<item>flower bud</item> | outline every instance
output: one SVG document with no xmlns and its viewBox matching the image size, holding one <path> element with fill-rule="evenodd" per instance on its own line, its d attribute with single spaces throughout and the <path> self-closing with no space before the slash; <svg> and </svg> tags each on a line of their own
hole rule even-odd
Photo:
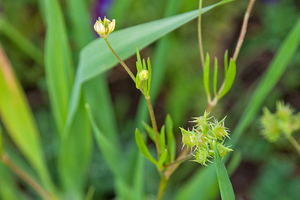
<svg viewBox="0 0 300 200">
<path fill-rule="evenodd" d="M 112 31 L 114 30 L 115 26 L 115 19 L 112 20 L 112 22 L 105 17 L 104 16 L 103 22 L 100 17 L 99 17 L 97 21 L 95 22 L 94 26 L 94 30 L 98 33 L 100 37 L 105 38 L 107 38 Z"/>
<path fill-rule="evenodd" d="M 141 70 L 138 75 L 139 75 L 140 80 L 143 81 L 147 80 L 149 76 L 148 74 L 148 70 Z"/>
</svg>

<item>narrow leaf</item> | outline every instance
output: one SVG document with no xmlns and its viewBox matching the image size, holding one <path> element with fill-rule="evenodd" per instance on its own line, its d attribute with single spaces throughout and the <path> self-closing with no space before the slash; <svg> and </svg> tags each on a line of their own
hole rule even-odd
<svg viewBox="0 0 300 200">
<path fill-rule="evenodd" d="M 167 148 L 169 152 L 170 156 L 170 162 L 173 162 L 175 160 L 176 152 L 176 141 L 173 131 L 173 122 L 170 115 L 167 115 L 165 123 L 166 127 L 167 141 Z"/>
<path fill-rule="evenodd" d="M 235 197 L 233 189 L 227 172 L 226 168 L 224 164 L 221 160 L 217 146 L 217 144 L 214 140 L 213 145 L 214 149 L 215 165 L 218 179 L 220 191 L 222 199 L 223 200 L 235 200 Z"/>
<path fill-rule="evenodd" d="M 155 142 L 155 137 L 154 130 L 151 128 L 153 127 L 151 127 L 146 123 L 143 121 L 142 122 L 143 126 L 146 130 L 148 134 L 148 135 L 153 142 Z"/>
<path fill-rule="evenodd" d="M 215 56 L 215 60 L 214 75 L 214 86 L 213 84 L 214 88 L 214 95 L 218 94 L 217 93 L 217 82 L 218 68 L 218 61 L 216 57 Z"/>
<path fill-rule="evenodd" d="M 148 71 L 148 75 L 149 77 L 147 82 L 148 84 L 148 89 L 147 93 L 149 96 L 150 92 L 151 83 L 152 75 L 152 68 L 150 60 L 150 58 L 147 59 Z"/>
<path fill-rule="evenodd" d="M 71 51 L 68 42 L 65 25 L 62 12 L 59 5 L 58 0 L 46 0 L 46 10 L 47 28 L 45 46 L 45 64 L 46 78 L 49 94 L 52 110 L 54 117 L 55 122 L 59 133 L 62 137 L 66 120 L 72 86 L 73 86 L 74 73 L 72 63 Z"/>
<path fill-rule="evenodd" d="M 233 84 L 234 80 L 235 80 L 236 70 L 236 65 L 233 59 L 231 59 L 230 62 L 229 67 L 225 76 L 224 85 L 225 86 L 220 89 L 218 98 L 220 99 L 222 97 L 228 92 Z"/>
<path fill-rule="evenodd" d="M 228 51 L 227 49 L 224 55 L 224 67 L 225 77 L 228 69 Z"/>
<path fill-rule="evenodd" d="M 136 129 L 135 136 L 138 147 L 141 152 L 145 157 L 146 158 L 154 164 L 157 165 L 158 163 L 152 156 L 149 151 L 143 139 L 143 138 L 138 129 Z"/>
<path fill-rule="evenodd" d="M 210 96 L 209 81 L 210 67 L 210 58 L 208 53 L 207 52 L 206 56 L 204 69 L 203 76 L 204 85 L 208 100 L 210 101 L 211 97 Z"/>
<path fill-rule="evenodd" d="M 162 169 L 164 162 L 165 162 L 168 155 L 168 152 L 166 148 L 162 153 L 158 163 L 158 169 Z"/>
<path fill-rule="evenodd" d="M 42 146 L 40 140 L 40 136 L 29 105 L 25 95 L 19 82 L 16 78 L 9 61 L 0 45 L 0 107 L 1 119 L 9 135 L 22 154 L 26 158 L 36 171 L 44 186 L 46 190 L 52 190 L 53 186 L 44 158 Z"/>
<path fill-rule="evenodd" d="M 159 142 L 161 150 L 165 149 L 165 126 L 162 126 L 161 129 L 159 136 Z"/>
</svg>

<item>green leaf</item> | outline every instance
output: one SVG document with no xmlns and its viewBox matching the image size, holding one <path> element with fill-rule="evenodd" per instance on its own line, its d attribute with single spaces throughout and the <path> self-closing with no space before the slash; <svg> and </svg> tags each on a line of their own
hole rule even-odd
<svg viewBox="0 0 300 200">
<path fill-rule="evenodd" d="M 159 160 L 158 165 L 158 169 L 162 169 L 164 162 L 165 162 L 168 155 L 168 152 L 166 148 L 162 153 Z"/>
<path fill-rule="evenodd" d="M 204 85 L 208 100 L 209 102 L 211 98 L 210 95 L 209 80 L 210 70 L 210 58 L 208 53 L 207 52 L 206 56 L 204 69 L 203 76 Z"/>
<path fill-rule="evenodd" d="M 213 84 L 214 88 L 214 95 L 218 94 L 217 93 L 217 82 L 218 68 L 218 61 L 216 57 L 215 56 L 215 61 L 214 76 L 214 86 Z"/>
<path fill-rule="evenodd" d="M 142 122 L 143 126 L 146 130 L 148 134 L 148 135 L 153 142 L 155 142 L 155 137 L 154 130 L 151 128 L 153 127 L 151 127 L 146 123 L 143 121 Z"/>
<path fill-rule="evenodd" d="M 137 45 L 136 53 L 137 57 L 137 70 L 141 71 L 143 69 L 143 65 L 142 64 L 140 55 L 139 50 Z"/>
<path fill-rule="evenodd" d="M 3 150 L 3 137 L 2 128 L 0 124 L 0 158 L 2 156 Z"/>
<path fill-rule="evenodd" d="M 225 95 L 230 89 L 233 84 L 234 80 L 235 80 L 236 70 L 236 65 L 233 59 L 231 59 L 230 62 L 229 67 L 226 73 L 224 83 L 224 87 L 220 87 L 222 88 L 220 89 L 218 99 L 219 99 Z"/>
<path fill-rule="evenodd" d="M 165 148 L 165 126 L 162 126 L 161 129 L 159 136 L 159 142 L 161 150 L 162 152 Z"/>
<path fill-rule="evenodd" d="M 136 141 L 139 149 L 140 151 L 144 156 L 146 158 L 154 164 L 157 165 L 158 163 L 152 156 L 149 151 L 143 139 L 143 138 L 138 129 L 136 129 L 135 136 Z"/>
<path fill-rule="evenodd" d="M 136 45 L 143 48 L 170 32 L 190 21 L 198 16 L 199 12 L 200 11 L 196 10 L 174 16 L 154 21 L 131 27 L 111 33 L 108 39 L 111 45 L 120 57 L 123 61 L 133 55 L 136 51 Z M 80 95 L 83 83 L 87 82 L 92 78 L 110 69 L 118 63 L 118 61 L 109 49 L 103 39 L 99 38 L 88 45 L 81 51 L 80 56 L 78 70 L 76 74 L 75 83 L 72 92 L 66 126 L 67 131 L 71 125 L 77 109 L 79 102 Z M 217 6 L 232 1 L 230 0 L 225 0 L 202 9 L 202 14 Z"/>
<path fill-rule="evenodd" d="M 226 76 L 228 68 L 228 51 L 227 49 L 224 55 L 224 66 L 225 76 Z"/>
<path fill-rule="evenodd" d="M 0 107 L 1 119 L 9 135 L 22 154 L 36 171 L 40 178 L 45 189 L 52 193 L 53 189 L 53 184 L 50 177 L 44 158 L 42 146 L 40 140 L 40 136 L 29 105 L 25 95 L 19 82 L 16 78 L 9 61 L 1 47 L 0 48 Z"/>
<path fill-rule="evenodd" d="M 147 87 L 148 87 L 147 95 L 150 95 L 151 79 L 152 79 L 152 68 L 149 56 L 147 60 L 148 70 L 148 75 L 149 77 L 147 81 L 148 85 Z"/>
<path fill-rule="evenodd" d="M 45 63 L 46 79 L 49 93 L 50 101 L 54 118 L 59 133 L 62 137 L 66 120 L 71 92 L 73 84 L 74 75 L 73 68 L 71 53 L 69 45 L 62 13 L 59 4 L 57 0 L 46 0 L 46 13 L 47 29 L 45 43 Z"/>
<path fill-rule="evenodd" d="M 87 5 L 87 1 L 83 0 L 67 0 L 67 5 L 69 16 L 71 20 L 72 30 L 72 35 L 74 35 L 75 42 L 77 51 L 78 50 L 80 50 L 95 38 L 92 31 L 91 24 L 90 13 Z"/>
<path fill-rule="evenodd" d="M 219 185 L 222 200 L 235 200 L 235 197 L 233 189 L 227 172 L 226 168 L 224 164 L 221 160 L 217 146 L 217 142 L 213 141 L 215 164 L 217 174 Z"/>
<path fill-rule="evenodd" d="M 172 119 L 170 115 L 167 115 L 165 122 L 166 127 L 167 141 L 167 148 L 170 155 L 170 162 L 173 162 L 175 160 L 176 152 L 176 140 L 174 136 L 173 129 L 173 123 Z"/>
<path fill-rule="evenodd" d="M 88 113 L 89 118 L 93 129 L 96 140 L 96 142 L 104 157 L 112 172 L 117 178 L 121 178 L 122 176 L 122 171 L 119 166 L 120 166 L 119 163 L 121 159 L 121 152 L 118 151 L 116 147 L 115 149 L 113 142 L 112 144 L 105 135 L 99 128 L 96 123 L 95 119 L 94 119 L 89 106 L 87 103 L 85 106 Z"/>
</svg>

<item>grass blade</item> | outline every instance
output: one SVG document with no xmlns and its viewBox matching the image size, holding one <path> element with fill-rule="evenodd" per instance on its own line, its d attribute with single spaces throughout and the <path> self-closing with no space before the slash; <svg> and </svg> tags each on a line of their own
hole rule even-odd
<svg viewBox="0 0 300 200">
<path fill-rule="evenodd" d="M 215 166 L 217 174 L 219 185 L 222 200 L 235 200 L 235 196 L 233 190 L 228 174 L 226 168 L 224 164 L 221 160 L 217 146 L 217 144 L 214 140 L 213 144 L 214 150 Z"/>
<path fill-rule="evenodd" d="M 73 70 L 71 54 L 66 33 L 66 31 L 62 13 L 59 5 L 57 0 L 46 0 L 46 13 L 47 29 L 45 45 L 45 59 L 46 77 L 49 94 L 52 110 L 58 131 L 61 136 L 63 132 L 66 119 L 69 102 L 70 95 L 73 83 L 74 74 Z"/>
<path fill-rule="evenodd" d="M 10 136 L 18 148 L 25 157 L 34 168 L 38 174 L 45 188 L 50 191 L 54 188 L 48 172 L 42 152 L 43 152 L 40 141 L 39 134 L 37 127 L 34 120 L 27 101 L 25 95 L 21 89 L 21 85 L 15 77 L 8 59 L 0 46 L 0 111 L 2 120 Z"/>
</svg>

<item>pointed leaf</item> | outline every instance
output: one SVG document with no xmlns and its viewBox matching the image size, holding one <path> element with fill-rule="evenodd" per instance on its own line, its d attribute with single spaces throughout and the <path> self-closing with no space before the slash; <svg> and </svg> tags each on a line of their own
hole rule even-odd
<svg viewBox="0 0 300 200">
<path fill-rule="evenodd" d="M 226 168 L 224 164 L 221 160 L 217 146 L 217 144 L 214 140 L 213 142 L 215 162 L 215 165 L 218 179 L 220 191 L 222 199 L 223 200 L 235 200 L 235 197 L 233 189 L 227 172 Z"/>
<path fill-rule="evenodd" d="M 146 158 L 154 164 L 157 165 L 158 163 L 152 156 L 149 151 L 143 139 L 143 138 L 138 129 L 136 129 L 135 136 L 138 147 L 140 151 L 145 157 Z"/>
<path fill-rule="evenodd" d="M 151 127 L 146 123 L 143 121 L 142 122 L 143 126 L 146 130 L 148 134 L 148 135 L 153 142 L 155 142 L 155 137 L 154 130 L 151 128 L 153 127 Z"/>
<path fill-rule="evenodd" d="M 161 150 L 165 149 L 165 126 L 162 126 L 161 129 L 161 131 L 159 135 L 159 141 Z"/>
<path fill-rule="evenodd" d="M 148 85 L 148 88 L 147 95 L 151 94 L 150 93 L 151 80 L 152 76 L 152 67 L 150 62 L 150 58 L 148 57 L 147 61 L 148 69 L 148 75 L 149 77 L 147 81 Z"/>
<path fill-rule="evenodd" d="M 227 49 L 224 55 L 224 67 L 225 77 L 228 69 L 228 51 Z"/>
<path fill-rule="evenodd" d="M 214 76 L 214 86 L 213 84 L 214 88 L 214 95 L 218 94 L 217 93 L 217 82 L 218 68 L 218 62 L 216 57 L 215 56 L 215 61 Z"/>
<path fill-rule="evenodd" d="M 220 89 L 222 90 L 220 92 L 219 90 L 219 95 L 218 97 L 219 99 L 225 95 L 230 89 L 234 82 L 236 73 L 236 65 L 233 59 L 231 59 L 230 62 L 229 67 L 225 76 L 224 87 Z"/>
<path fill-rule="evenodd" d="M 208 53 L 207 52 L 206 56 L 204 69 L 203 76 L 204 85 L 208 100 L 210 101 L 210 92 L 209 83 L 210 67 L 210 58 Z"/>
<path fill-rule="evenodd" d="M 166 127 L 167 141 L 167 148 L 169 152 L 170 156 L 170 162 L 173 162 L 175 160 L 176 152 L 176 141 L 175 137 L 173 133 L 173 122 L 170 115 L 167 115 L 165 123 Z"/>
<path fill-rule="evenodd" d="M 162 169 L 164 162 L 165 162 L 168 155 L 168 152 L 166 148 L 162 153 L 159 160 L 158 165 L 158 169 Z"/>
</svg>

